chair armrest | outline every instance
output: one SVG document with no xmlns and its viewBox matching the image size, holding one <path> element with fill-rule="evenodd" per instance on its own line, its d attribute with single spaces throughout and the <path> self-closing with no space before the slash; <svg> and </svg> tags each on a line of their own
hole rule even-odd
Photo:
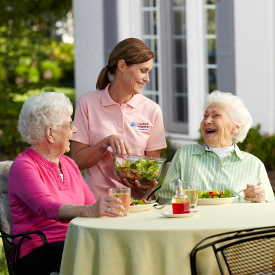
<svg viewBox="0 0 275 275">
<path fill-rule="evenodd" d="M 147 200 L 149 200 L 149 199 L 157 190 L 161 188 L 161 186 L 158 187 L 154 190 L 148 195 Z"/>
<path fill-rule="evenodd" d="M 1 234 L 0 237 L 6 239 L 10 238 L 11 239 L 18 238 L 16 237 L 21 237 L 21 238 L 17 246 L 18 246 L 16 254 L 16 268 L 17 270 L 17 265 L 19 261 L 20 251 L 20 250 L 23 240 L 27 238 L 27 239 L 31 240 L 32 238 L 33 237 L 29 236 L 34 234 L 40 236 L 43 242 L 43 246 L 45 247 L 46 259 L 48 268 L 50 266 L 49 255 L 49 246 L 48 241 L 46 236 L 42 231 L 38 230 L 27 232 L 22 233 L 18 234 L 6 234 L 4 231 L 0 230 Z M 50 274 L 50 272 L 47 273 Z M 16 275 L 16 272 L 15 273 Z"/>
<path fill-rule="evenodd" d="M 0 229 L 1 234 L 0 237 L 3 238 L 12 238 L 12 239 L 17 237 L 21 237 L 33 234 L 36 234 L 40 236 L 43 242 L 44 244 L 44 242 L 48 242 L 47 239 L 46 235 L 41 231 L 38 230 L 27 232 L 22 233 L 18 234 L 8 234 L 1 230 Z"/>
</svg>

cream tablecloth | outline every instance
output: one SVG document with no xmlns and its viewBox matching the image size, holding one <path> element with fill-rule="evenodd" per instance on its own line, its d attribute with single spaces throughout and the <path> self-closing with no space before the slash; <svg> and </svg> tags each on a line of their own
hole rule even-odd
<svg viewBox="0 0 275 275">
<path fill-rule="evenodd" d="M 215 205 L 198 206 L 196 210 L 200 211 L 194 218 L 166 218 L 161 215 L 162 212 L 171 211 L 171 205 L 159 210 L 153 209 L 145 212 L 135 213 L 130 213 L 128 217 L 118 218 L 77 218 L 71 221 L 66 238 L 61 267 L 60 275 L 76 274 L 80 275 L 93 274 L 108 275 L 112 274 L 121 275 L 138 275 L 151 274 L 156 275 L 169 274 L 180 274 L 187 275 L 191 274 L 190 263 L 190 253 L 193 247 L 204 238 L 208 236 L 228 231 L 254 227 L 261 227 L 275 225 L 275 204 L 271 203 L 267 204 L 245 203 L 241 204 Z M 200 252 L 198 259 L 200 274 L 217 274 L 217 265 L 210 247 L 208 251 Z"/>
</svg>

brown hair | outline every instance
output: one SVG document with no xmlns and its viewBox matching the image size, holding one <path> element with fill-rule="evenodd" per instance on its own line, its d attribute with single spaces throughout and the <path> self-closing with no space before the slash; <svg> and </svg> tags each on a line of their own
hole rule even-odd
<svg viewBox="0 0 275 275">
<path fill-rule="evenodd" d="M 114 74 L 116 68 L 119 60 L 125 60 L 126 65 L 137 64 L 142 63 L 154 58 L 154 53 L 146 46 L 144 42 L 138 39 L 134 38 L 130 38 L 123 40 L 116 45 L 112 51 L 109 57 L 108 61 L 108 65 L 102 69 L 98 77 L 96 85 L 96 89 L 100 89 L 101 90 L 105 88 L 111 81 L 108 75 L 108 73 Z"/>
</svg>

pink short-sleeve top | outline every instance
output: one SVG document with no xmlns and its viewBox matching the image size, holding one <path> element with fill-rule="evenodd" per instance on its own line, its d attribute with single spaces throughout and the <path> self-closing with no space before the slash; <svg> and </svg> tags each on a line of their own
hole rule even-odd
<svg viewBox="0 0 275 275">
<path fill-rule="evenodd" d="M 108 90 L 109 84 L 105 89 L 85 94 L 78 101 L 74 119 L 74 123 L 78 130 L 73 136 L 73 140 L 91 146 L 96 144 L 111 134 L 118 135 L 127 141 L 132 154 L 139 155 L 145 155 L 145 151 L 152 151 L 166 148 L 166 141 L 162 113 L 159 105 L 142 95 L 135 95 L 127 102 L 121 105 L 115 102 L 110 96 Z M 124 186 L 116 180 L 113 168 L 113 162 L 111 154 L 109 152 L 95 165 L 85 170 L 85 179 L 97 200 L 102 196 L 108 196 L 107 188 L 122 187 Z M 136 199 L 141 197 L 142 195 L 136 193 L 132 190 L 131 196 Z"/>
</svg>

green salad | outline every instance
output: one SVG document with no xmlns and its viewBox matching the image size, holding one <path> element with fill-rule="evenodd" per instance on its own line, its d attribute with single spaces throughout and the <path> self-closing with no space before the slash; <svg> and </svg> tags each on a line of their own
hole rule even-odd
<svg viewBox="0 0 275 275">
<path fill-rule="evenodd" d="M 138 200 L 135 200 L 132 198 L 131 197 L 130 206 L 141 205 L 151 204 L 157 201 L 154 200 L 148 201 L 146 199 L 142 198 Z"/>
<path fill-rule="evenodd" d="M 231 191 L 227 189 L 225 191 L 214 189 L 216 190 L 203 190 L 198 192 L 198 198 L 223 198 L 234 197 L 234 195 Z"/>
<path fill-rule="evenodd" d="M 151 160 L 147 160 L 139 159 L 134 162 L 131 162 L 126 159 L 124 164 L 122 165 L 117 165 L 115 161 L 114 164 L 115 172 L 122 180 L 122 178 L 126 178 L 129 182 L 134 184 L 134 181 L 137 180 L 142 183 L 150 183 L 153 179 L 157 179 L 161 171 L 162 164 L 157 161 Z"/>
</svg>

